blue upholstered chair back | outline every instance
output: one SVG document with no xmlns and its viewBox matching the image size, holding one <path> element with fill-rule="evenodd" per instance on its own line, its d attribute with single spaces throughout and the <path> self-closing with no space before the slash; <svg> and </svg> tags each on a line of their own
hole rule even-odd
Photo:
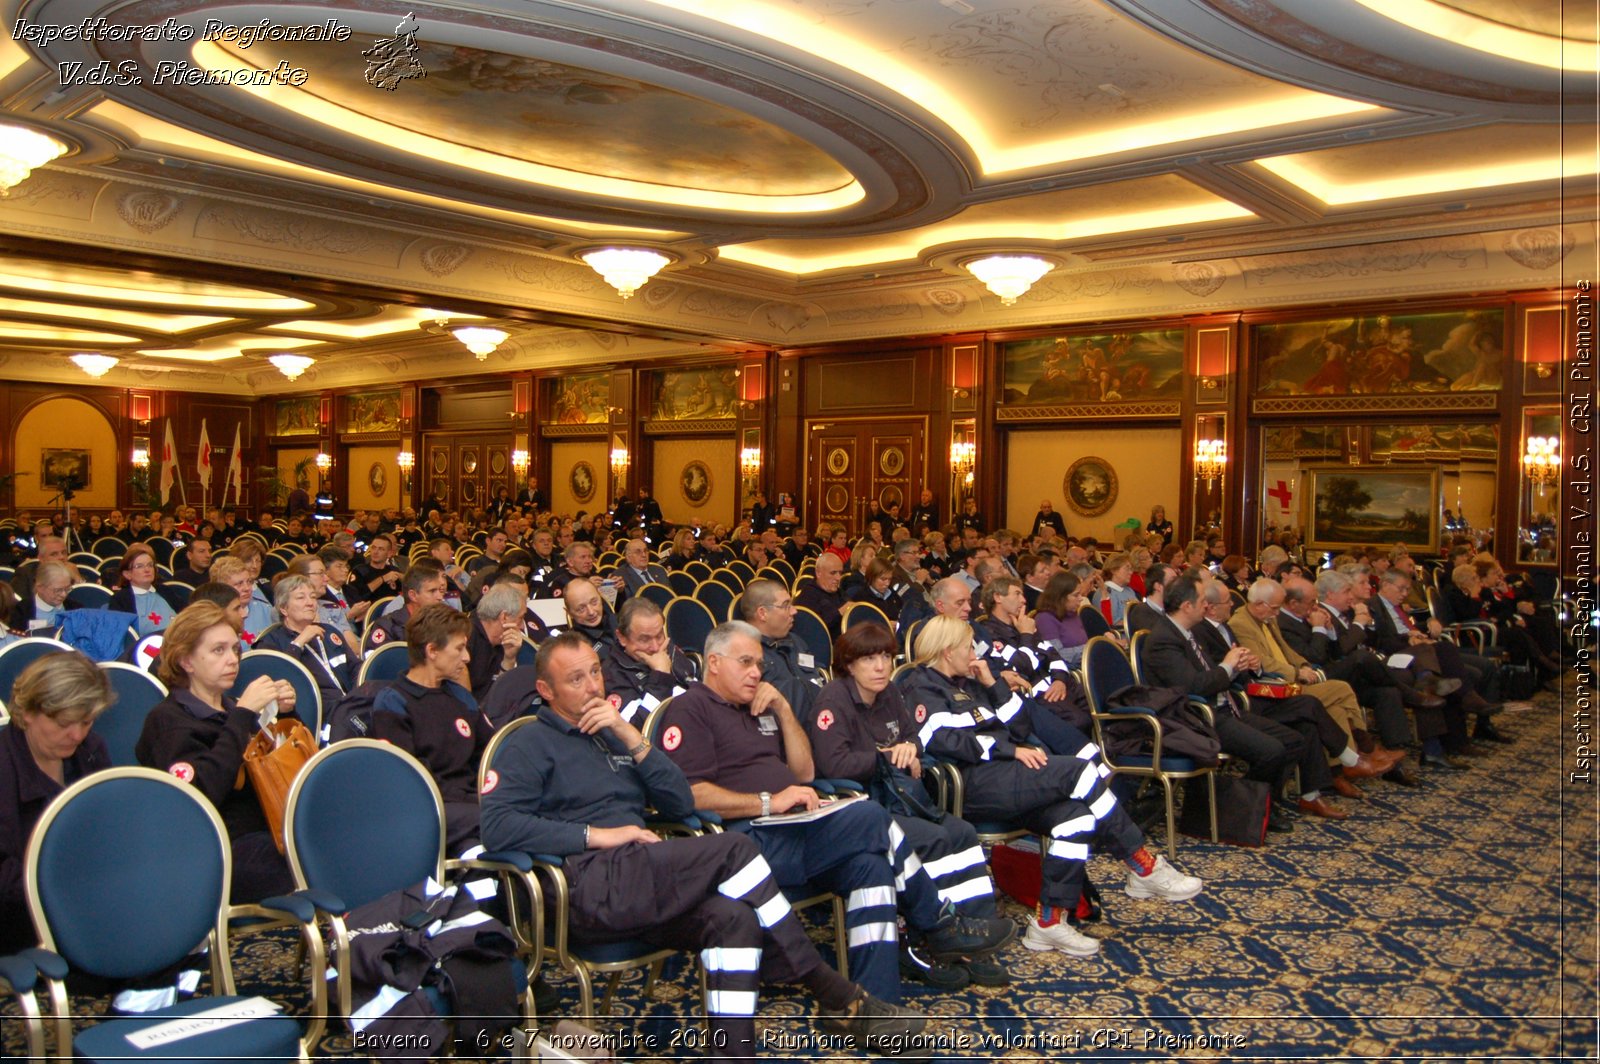
<svg viewBox="0 0 1600 1064">
<path fill-rule="evenodd" d="M 641 586 L 637 593 L 642 597 L 647 599 L 664 609 L 666 605 L 675 595 L 673 588 L 666 584 L 649 583 Z"/>
<path fill-rule="evenodd" d="M 262 676 L 288 681 L 294 689 L 296 698 L 295 713 L 314 735 L 320 735 L 324 708 L 321 704 L 320 688 L 305 666 L 282 652 L 266 649 L 248 651 L 242 655 L 237 678 L 229 694 L 236 698 L 255 679 Z"/>
<path fill-rule="evenodd" d="M 102 609 L 107 607 L 112 597 L 111 589 L 96 584 L 82 583 L 73 586 L 68 592 L 67 600 L 80 608 Z"/>
<path fill-rule="evenodd" d="M 818 666 L 831 669 L 833 647 L 827 626 L 816 613 L 804 607 L 796 607 L 794 611 L 794 625 L 793 632 L 814 656 Z"/>
<path fill-rule="evenodd" d="M 363 683 L 371 681 L 395 681 L 407 672 L 409 665 L 408 647 L 403 643 L 388 643 L 371 652 L 363 663 L 359 676 L 359 682 Z"/>
<path fill-rule="evenodd" d="M 1103 712 L 1108 696 L 1118 690 L 1136 683 L 1132 668 L 1121 647 L 1108 638 L 1098 637 L 1089 642 L 1084 655 L 1084 668 L 1087 692 L 1094 710 Z"/>
<path fill-rule="evenodd" d="M 706 606 L 718 623 L 728 619 L 733 602 L 739 591 L 719 580 L 714 579 L 705 582 L 696 587 L 693 598 Z"/>
<path fill-rule="evenodd" d="M 701 653 L 706 639 L 718 623 L 710 609 L 703 603 L 695 599 L 673 599 L 664 612 L 670 640 L 683 650 Z"/>
<path fill-rule="evenodd" d="M 424 768 L 408 754 L 388 743 L 357 739 L 337 743 L 319 752 L 302 770 L 290 794 L 285 817 L 288 856 L 299 885 L 331 892 L 352 909 L 389 893 L 442 874 L 445 831 L 442 801 L 436 786 Z"/>
<path fill-rule="evenodd" d="M 164 685 L 152 675 L 136 666 L 118 662 L 100 663 L 99 668 L 106 674 L 115 695 L 115 701 L 94 722 L 92 730 L 106 742 L 114 766 L 133 766 L 138 764 L 134 749 L 149 713 L 168 693 Z"/>
<path fill-rule="evenodd" d="M 17 679 L 27 666 L 49 654 L 59 652 L 71 652 L 73 648 L 67 644 L 58 640 L 41 637 L 29 637 L 0 648 L 0 702 L 9 702 Z"/>
<path fill-rule="evenodd" d="M 1143 658 L 1149 633 L 1145 630 L 1133 634 L 1130 641 L 1128 653 L 1129 660 L 1138 682 L 1144 683 L 1144 675 Z"/>
<path fill-rule="evenodd" d="M 686 570 L 668 572 L 668 579 L 669 585 L 675 594 L 687 597 L 692 595 L 698 582 L 695 577 Z"/>
<path fill-rule="evenodd" d="M 1091 638 L 1109 633 L 1111 629 L 1110 624 L 1100 610 L 1093 606 L 1084 603 L 1079 610 L 1079 616 L 1085 629 L 1086 634 Z"/>
<path fill-rule="evenodd" d="M 28 885 L 35 921 L 47 945 L 63 956 L 74 970 L 113 979 L 129 979 L 163 970 L 183 958 L 215 930 L 229 889 L 231 864 L 224 826 L 210 803 L 192 787 L 164 773 L 142 768 L 117 768 L 89 776 L 66 790 L 47 810 L 30 841 L 27 862 Z"/>
</svg>

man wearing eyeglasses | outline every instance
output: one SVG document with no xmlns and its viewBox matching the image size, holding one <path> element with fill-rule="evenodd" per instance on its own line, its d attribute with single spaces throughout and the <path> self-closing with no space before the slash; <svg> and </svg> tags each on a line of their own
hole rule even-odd
<svg viewBox="0 0 1600 1064">
<path fill-rule="evenodd" d="M 817 666 L 814 652 L 793 629 L 795 613 L 793 600 L 787 588 L 772 580 L 756 579 L 747 585 L 739 601 L 741 618 L 758 631 L 763 652 L 761 678 L 777 690 L 803 721 L 809 719 L 817 693 L 828 679 Z"/>
<path fill-rule="evenodd" d="M 960 917 L 951 906 L 941 906 L 936 887 L 885 808 L 875 802 L 854 802 L 822 817 L 802 822 L 752 824 L 752 818 L 817 810 L 822 801 L 808 784 L 816 777 L 811 746 L 789 702 L 772 683 L 764 681 L 761 633 L 747 623 L 732 621 L 715 628 L 705 643 L 705 677 L 664 709 L 658 733 L 662 750 L 679 765 L 692 784 L 695 807 L 722 815 L 731 831 L 748 832 L 758 843 L 780 886 L 797 888 L 813 882 L 846 898 L 850 971 L 871 994 L 888 1001 L 900 1000 L 896 908 L 904 915 L 915 940 L 935 959 L 954 960 L 985 956 L 1003 946 L 1015 932 L 1009 919 Z"/>
<path fill-rule="evenodd" d="M 922 1031 L 925 1018 L 885 1003 L 824 965 L 805 933 L 753 839 L 736 832 L 664 840 L 645 827 L 644 809 L 653 808 L 657 818 L 680 819 L 693 813 L 696 800 L 682 772 L 619 713 L 617 699 L 607 697 L 599 657 L 584 637 L 571 632 L 551 637 L 540 648 L 535 667 L 542 704 L 535 723 L 508 735 L 481 787 L 483 839 L 492 849 L 561 855 L 569 893 L 569 932 L 579 941 L 598 942 L 637 938 L 657 947 L 699 950 L 706 978 L 712 1056 L 748 1058 L 754 1052 L 757 987 L 763 982 L 800 983 L 819 1001 L 823 1029 L 855 1037 L 871 1048 L 895 1048 Z"/>
</svg>

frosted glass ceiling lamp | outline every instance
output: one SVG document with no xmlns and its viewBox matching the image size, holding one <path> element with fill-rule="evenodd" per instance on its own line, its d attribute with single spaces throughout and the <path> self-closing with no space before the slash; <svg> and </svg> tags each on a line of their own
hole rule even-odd
<svg viewBox="0 0 1600 1064">
<path fill-rule="evenodd" d="M 507 332 L 499 329 L 473 326 L 465 326 L 452 329 L 451 334 L 481 361 L 485 361 L 490 353 L 496 350 L 509 336 Z"/>
<path fill-rule="evenodd" d="M 288 353 L 269 355 L 268 360 L 290 381 L 296 380 L 309 368 L 314 364 L 315 360 L 306 356 Z"/>
<path fill-rule="evenodd" d="M 66 153 L 68 146 L 56 138 L 29 128 L 7 124 L 0 124 L 0 195 L 4 195 L 7 191 L 27 178 L 36 169 Z"/>
<path fill-rule="evenodd" d="M 1034 256 L 1012 255 L 993 255 L 963 263 L 964 267 L 976 277 L 1007 306 L 1013 305 L 1040 278 L 1055 268 L 1051 262 Z"/>
<path fill-rule="evenodd" d="M 622 299 L 628 299 L 658 272 L 672 261 L 670 257 L 654 250 L 638 248 L 604 248 L 580 254 L 582 260 L 603 277 L 605 281 L 617 290 Z"/>
<path fill-rule="evenodd" d="M 89 353 L 79 353 L 71 356 L 71 360 L 80 368 L 90 376 L 97 379 L 103 377 L 113 368 L 119 364 L 119 359 L 101 354 Z"/>
</svg>

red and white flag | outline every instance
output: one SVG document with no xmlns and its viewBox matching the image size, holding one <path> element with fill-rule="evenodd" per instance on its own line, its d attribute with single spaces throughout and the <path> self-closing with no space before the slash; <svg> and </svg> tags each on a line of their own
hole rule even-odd
<svg viewBox="0 0 1600 1064">
<path fill-rule="evenodd" d="M 199 479 L 201 483 L 203 496 L 208 495 L 212 476 L 212 450 L 208 434 L 206 420 L 202 418 L 202 425 L 199 443 L 197 465 Z"/>
<path fill-rule="evenodd" d="M 177 449 L 174 436 L 172 418 L 167 418 L 165 435 L 162 452 L 162 465 L 159 486 L 159 502 L 165 505 L 170 495 L 174 484 L 179 478 L 177 463 Z"/>
<path fill-rule="evenodd" d="M 227 492 L 230 485 L 234 490 L 236 503 L 242 501 L 242 463 L 240 449 L 240 425 L 236 423 L 235 434 L 232 452 L 226 473 L 226 477 L 219 505 L 226 503 Z"/>
</svg>

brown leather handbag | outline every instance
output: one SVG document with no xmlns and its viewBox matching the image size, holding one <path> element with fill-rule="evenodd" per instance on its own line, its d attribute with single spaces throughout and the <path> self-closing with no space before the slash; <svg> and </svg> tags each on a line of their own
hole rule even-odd
<svg viewBox="0 0 1600 1064">
<path fill-rule="evenodd" d="M 316 742 L 308 728 L 296 718 L 280 718 L 253 736 L 244 753 L 244 770 L 256 794 L 280 854 L 286 851 L 284 828 L 285 811 L 290 790 L 300 770 L 317 752 Z"/>
</svg>

